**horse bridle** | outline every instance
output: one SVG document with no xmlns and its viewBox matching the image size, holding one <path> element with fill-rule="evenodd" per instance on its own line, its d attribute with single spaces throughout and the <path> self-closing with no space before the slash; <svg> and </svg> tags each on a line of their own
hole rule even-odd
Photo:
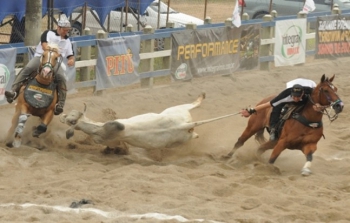
<svg viewBox="0 0 350 223">
<path fill-rule="evenodd" d="M 322 87 L 321 86 L 318 93 L 319 99 L 319 101 L 321 97 L 321 93 L 323 93 L 329 103 L 330 104 L 326 105 L 317 106 L 315 102 L 312 100 L 311 95 L 310 93 L 308 96 L 308 97 L 311 103 L 321 110 L 317 111 L 323 114 L 323 115 L 327 115 L 327 116 L 331 122 L 332 122 L 338 118 L 338 113 L 336 113 L 333 115 L 331 115 L 331 112 L 326 109 L 330 107 L 334 110 L 333 106 L 337 104 L 342 102 L 337 94 L 334 90 L 333 84 L 332 86 L 331 83 L 327 81 L 327 83 L 329 87 L 338 98 L 338 99 L 333 102 L 328 94 L 324 91 Z"/>
<path fill-rule="evenodd" d="M 50 62 L 46 62 L 46 63 L 42 65 L 41 69 L 46 68 L 44 67 L 49 67 L 51 71 L 52 70 L 54 73 L 57 72 L 59 68 L 60 67 L 63 60 L 61 55 L 57 58 L 61 58 L 60 59 L 58 63 L 57 69 L 56 70 L 55 72 L 54 71 L 54 68 Z M 50 52 L 48 61 L 51 61 L 51 52 L 55 52 L 54 50 L 50 49 L 49 50 Z"/>
</svg>

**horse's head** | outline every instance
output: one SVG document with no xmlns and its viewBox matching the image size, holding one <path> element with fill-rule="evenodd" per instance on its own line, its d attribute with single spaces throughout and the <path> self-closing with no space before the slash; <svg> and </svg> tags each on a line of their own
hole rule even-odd
<svg viewBox="0 0 350 223">
<path fill-rule="evenodd" d="M 341 112 L 342 112 L 344 105 L 337 93 L 337 87 L 332 83 L 335 77 L 335 75 L 334 75 L 330 78 L 326 77 L 325 74 L 323 74 L 320 82 L 316 87 L 314 90 L 314 94 L 317 94 L 315 98 L 314 97 L 314 101 L 326 107 L 330 107 L 334 110 L 336 114 L 332 117 L 328 117 L 332 120 L 336 119 L 337 115 Z"/>
<path fill-rule="evenodd" d="M 40 60 L 40 71 L 37 77 L 37 80 L 41 83 L 47 85 L 52 81 L 54 68 L 56 65 L 60 56 L 59 49 L 57 44 L 47 44 L 49 45 L 45 48 Z"/>
</svg>

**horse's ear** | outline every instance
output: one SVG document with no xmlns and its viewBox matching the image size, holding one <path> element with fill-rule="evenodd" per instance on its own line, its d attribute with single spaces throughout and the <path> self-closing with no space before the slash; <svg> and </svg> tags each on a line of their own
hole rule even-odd
<svg viewBox="0 0 350 223">
<path fill-rule="evenodd" d="M 324 73 L 321 78 L 321 83 L 325 81 L 326 78 Z"/>
<path fill-rule="evenodd" d="M 334 78 L 335 78 L 335 74 L 333 74 L 333 75 L 329 80 L 329 82 L 333 82 Z"/>
</svg>

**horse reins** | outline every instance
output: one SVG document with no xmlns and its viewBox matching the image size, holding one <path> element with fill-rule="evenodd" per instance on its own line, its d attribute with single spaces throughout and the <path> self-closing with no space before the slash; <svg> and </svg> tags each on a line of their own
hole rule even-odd
<svg viewBox="0 0 350 223">
<path fill-rule="evenodd" d="M 338 98 L 336 101 L 332 102 L 328 94 L 326 94 L 322 87 L 320 88 L 318 93 L 319 99 L 320 101 L 321 93 L 321 92 L 324 94 L 327 99 L 327 100 L 329 103 L 329 105 L 325 105 L 317 106 L 316 104 L 311 97 L 310 93 L 308 96 L 308 97 L 311 103 L 317 107 L 318 108 L 320 108 L 320 111 L 316 111 L 322 113 L 323 115 L 327 115 L 327 116 L 331 122 L 332 122 L 338 118 L 338 114 L 333 114 L 335 115 L 331 116 L 330 112 L 328 112 L 327 108 L 332 107 L 336 104 L 342 101 L 339 98 L 339 97 L 334 90 L 334 89 L 328 81 L 327 82 L 328 86 L 333 90 L 333 92 Z"/>
</svg>

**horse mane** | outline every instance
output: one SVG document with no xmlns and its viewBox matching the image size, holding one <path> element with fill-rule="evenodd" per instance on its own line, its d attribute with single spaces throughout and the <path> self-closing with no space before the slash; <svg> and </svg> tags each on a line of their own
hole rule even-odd
<svg viewBox="0 0 350 223">
<path fill-rule="evenodd" d="M 59 53 L 59 48 L 58 44 L 54 43 L 48 43 L 48 45 L 47 45 L 49 49 L 54 51 L 58 53 L 59 55 L 60 51 Z"/>
</svg>

